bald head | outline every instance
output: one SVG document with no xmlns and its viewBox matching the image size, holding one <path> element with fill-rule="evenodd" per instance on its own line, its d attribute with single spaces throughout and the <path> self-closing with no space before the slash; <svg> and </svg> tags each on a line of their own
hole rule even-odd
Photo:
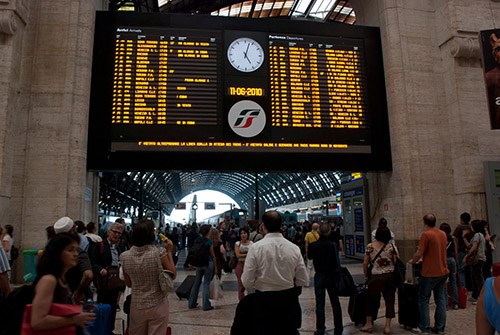
<svg viewBox="0 0 500 335">
<path fill-rule="evenodd" d="M 281 228 L 281 223 L 282 223 L 281 219 L 281 215 L 276 211 L 271 210 L 273 211 L 266 211 L 262 217 L 263 224 L 264 224 L 268 232 L 279 232 Z"/>
<path fill-rule="evenodd" d="M 317 231 L 319 227 L 319 224 L 317 223 L 313 223 L 312 228 L 312 230 Z"/>
<path fill-rule="evenodd" d="M 423 217 L 423 221 L 425 225 L 431 228 L 434 228 L 436 224 L 436 216 L 430 213 L 428 214 L 427 214 Z"/>
</svg>

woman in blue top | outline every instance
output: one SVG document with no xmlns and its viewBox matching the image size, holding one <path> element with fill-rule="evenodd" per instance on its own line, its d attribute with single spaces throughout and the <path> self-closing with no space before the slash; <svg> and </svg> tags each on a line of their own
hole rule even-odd
<svg viewBox="0 0 500 335">
<path fill-rule="evenodd" d="M 500 332 L 500 305 L 498 299 L 495 297 L 500 297 L 500 277 L 492 277 L 487 279 L 481 291 L 478 301 L 476 312 L 476 335 L 493 335 L 495 331 Z"/>
<path fill-rule="evenodd" d="M 209 298 L 209 292 L 210 282 L 212 278 L 215 264 L 216 264 L 215 255 L 213 246 L 213 242 L 209 239 L 206 238 L 210 230 L 211 226 L 207 224 L 200 226 L 199 231 L 200 235 L 206 240 L 204 247 L 207 254 L 208 252 L 208 264 L 200 267 L 196 267 L 196 278 L 189 297 L 188 307 L 192 309 L 197 307 L 197 300 L 200 286 L 203 277 L 203 281 L 202 304 L 203 310 L 212 310 L 213 308 L 210 303 Z"/>
</svg>

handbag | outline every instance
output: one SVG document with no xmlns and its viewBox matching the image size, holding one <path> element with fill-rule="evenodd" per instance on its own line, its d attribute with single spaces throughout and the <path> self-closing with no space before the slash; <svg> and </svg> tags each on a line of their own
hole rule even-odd
<svg viewBox="0 0 500 335">
<path fill-rule="evenodd" d="M 394 273 L 393 271 L 394 279 L 394 284 L 398 287 L 403 285 L 405 280 L 406 270 L 406 266 L 402 260 L 396 254 L 393 260 L 394 266 Z M 394 250 L 396 250 L 393 244 L 391 243 Z"/>
<path fill-rule="evenodd" d="M 72 325 L 49 330 L 34 330 L 31 325 L 32 304 L 27 304 L 23 315 L 23 319 L 21 331 L 21 335 L 76 335 L 76 329 L 75 325 Z M 65 317 L 81 313 L 82 311 L 82 306 L 78 305 L 56 303 L 52 303 L 50 308 L 49 315 L 56 316 L 60 316 Z"/>
<path fill-rule="evenodd" d="M 468 257 L 467 255 L 466 261 L 466 265 L 468 266 L 472 266 L 478 263 L 478 249 L 476 246 L 476 248 Z"/>
<path fill-rule="evenodd" d="M 238 261 L 238 260 L 235 253 L 234 252 L 230 259 L 228 263 L 228 265 L 231 269 L 235 269 L 237 265 Z"/>
<path fill-rule="evenodd" d="M 106 268 L 108 274 L 104 276 L 99 276 L 98 283 L 98 287 L 100 291 L 108 291 L 117 290 L 121 291 L 125 290 L 126 285 L 124 281 L 120 279 L 119 274 L 119 267 L 115 266 L 111 266 Z"/>
<path fill-rule="evenodd" d="M 162 292 L 166 293 L 174 291 L 173 272 L 164 269 L 161 263 L 161 261 L 159 255 L 159 250 L 157 250 L 157 260 L 159 271 L 159 281 L 160 287 Z"/>
</svg>

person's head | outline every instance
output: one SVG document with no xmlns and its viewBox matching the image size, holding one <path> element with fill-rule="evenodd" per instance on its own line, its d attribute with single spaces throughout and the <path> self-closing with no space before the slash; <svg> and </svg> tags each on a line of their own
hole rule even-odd
<svg viewBox="0 0 500 335">
<path fill-rule="evenodd" d="M 123 231 L 123 225 L 120 223 L 116 222 L 114 223 L 109 225 L 107 233 L 107 237 L 110 243 L 114 245 L 115 244 L 117 243 Z"/>
<path fill-rule="evenodd" d="M 469 213 L 465 212 L 460 215 L 460 220 L 461 224 L 469 224 L 469 223 L 471 219 L 471 217 Z"/>
<path fill-rule="evenodd" d="M 281 216 L 277 211 L 272 210 L 264 213 L 262 217 L 263 224 L 268 232 L 280 232 L 282 223 Z"/>
<path fill-rule="evenodd" d="M 155 241 L 155 237 L 154 230 L 155 226 L 153 221 L 144 219 L 137 224 L 133 226 L 132 233 L 132 245 L 135 246 L 140 247 L 151 244 Z"/>
<path fill-rule="evenodd" d="M 320 236 L 324 236 L 325 237 L 329 236 L 331 229 L 330 225 L 326 222 L 322 222 L 319 226 L 319 232 Z"/>
<path fill-rule="evenodd" d="M 249 231 L 248 228 L 244 227 L 239 230 L 239 235 L 241 240 L 244 241 L 248 240 L 249 235 Z"/>
<path fill-rule="evenodd" d="M 386 219 L 383 217 L 381 218 L 380 218 L 378 223 L 378 227 L 387 227 L 387 223 L 388 224 Z"/>
<path fill-rule="evenodd" d="M 490 43 L 492 47 L 492 55 L 494 59 L 497 64 L 500 64 L 500 39 L 498 38 L 497 37 L 495 33 L 492 33 L 490 36 Z"/>
<path fill-rule="evenodd" d="M 443 231 L 447 236 L 448 241 L 451 241 L 452 237 L 451 236 L 451 227 L 447 222 L 446 224 L 445 222 L 440 225 L 439 229 Z"/>
<path fill-rule="evenodd" d="M 384 243 L 388 243 L 391 239 L 391 233 L 389 229 L 390 228 L 384 227 L 378 227 L 375 234 L 375 239 L 380 242 Z"/>
<path fill-rule="evenodd" d="M 226 229 L 226 224 L 223 220 L 219 225 L 218 229 L 222 231 Z"/>
<path fill-rule="evenodd" d="M 436 224 L 436 220 L 435 215 L 428 213 L 430 214 L 426 214 L 423 218 L 423 221 L 426 226 L 430 228 L 434 228 Z"/>
<path fill-rule="evenodd" d="M 56 234 L 57 234 L 65 232 L 76 232 L 75 227 L 75 225 L 72 219 L 68 217 L 62 217 L 54 223 L 53 227 Z"/>
<path fill-rule="evenodd" d="M 221 235 L 219 230 L 217 229 L 211 228 L 209 231 L 208 235 L 207 237 L 213 242 L 214 246 L 218 245 L 220 241 L 220 235 Z"/>
<path fill-rule="evenodd" d="M 45 228 L 46 232 L 47 240 L 49 240 L 55 236 L 56 234 L 54 230 L 53 226 L 49 226 Z"/>
<path fill-rule="evenodd" d="M 119 223 L 123 226 L 125 226 L 125 219 L 121 218 L 119 218 L 115 220 L 115 223 Z"/>
<path fill-rule="evenodd" d="M 95 233 L 96 229 L 97 229 L 96 225 L 97 224 L 96 223 L 92 222 L 92 221 L 88 223 L 86 228 L 88 233 L 93 233 L 91 234 Z"/>
<path fill-rule="evenodd" d="M 312 229 L 313 231 L 317 231 L 319 227 L 319 224 L 316 222 L 315 221 L 312 225 Z"/>
<path fill-rule="evenodd" d="M 77 233 L 84 234 L 86 232 L 86 228 L 85 224 L 81 221 L 78 220 L 74 222 L 75 224 Z"/>
<path fill-rule="evenodd" d="M 204 224 L 200 226 L 199 230 L 199 234 L 203 236 L 203 237 L 207 237 L 208 234 L 211 228 L 212 227 L 208 224 Z"/>
<path fill-rule="evenodd" d="M 482 233 L 484 236 L 485 232 L 484 227 L 484 222 L 486 221 L 480 220 L 474 220 L 471 222 L 471 226 L 474 232 L 477 233 Z"/>
<path fill-rule="evenodd" d="M 48 243 L 38 261 L 37 268 L 37 279 L 44 275 L 51 274 L 57 278 L 61 277 L 62 273 L 77 265 L 79 240 L 75 234 L 67 232 L 63 232 L 55 235 Z"/>
<path fill-rule="evenodd" d="M 12 225 L 8 224 L 6 225 L 5 225 L 3 229 L 4 229 L 6 234 L 10 235 L 10 237 L 13 237 L 13 230 L 14 230 Z"/>
</svg>

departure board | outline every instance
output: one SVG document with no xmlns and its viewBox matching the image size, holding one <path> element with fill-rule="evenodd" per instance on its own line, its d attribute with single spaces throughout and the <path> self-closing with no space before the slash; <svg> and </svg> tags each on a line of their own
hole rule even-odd
<svg viewBox="0 0 500 335">
<path fill-rule="evenodd" d="M 281 169 L 284 162 L 306 170 L 314 168 L 306 162 L 317 161 L 335 163 L 336 168 L 353 166 L 360 170 L 359 164 L 379 169 L 390 169 L 390 149 L 379 29 L 375 28 L 308 22 L 285 22 L 278 20 L 252 20 L 204 16 L 98 12 L 96 22 L 89 132 L 89 168 L 114 168 L 126 162 L 132 167 L 143 167 L 146 161 L 175 168 L 200 168 L 224 170 L 239 168 L 254 170 L 261 168 L 259 162 L 264 160 L 271 170 Z M 270 157 L 279 158 L 279 162 L 269 161 Z"/>
<path fill-rule="evenodd" d="M 287 36 L 269 35 L 270 71 L 270 82 L 272 102 L 272 126 L 277 127 L 351 128 L 349 129 L 367 128 L 366 105 L 366 100 L 363 95 L 366 84 L 364 80 L 366 76 L 359 46 L 346 46 L 339 41 L 295 36 L 291 39 Z"/>
<path fill-rule="evenodd" d="M 142 29 L 118 28 L 114 52 L 115 58 L 113 89 L 113 101 L 112 124 L 160 125 L 216 125 L 218 116 L 217 93 L 217 45 L 215 37 L 211 37 L 179 35 L 177 31 L 164 31 L 158 32 L 151 30 L 147 32 Z"/>
</svg>

